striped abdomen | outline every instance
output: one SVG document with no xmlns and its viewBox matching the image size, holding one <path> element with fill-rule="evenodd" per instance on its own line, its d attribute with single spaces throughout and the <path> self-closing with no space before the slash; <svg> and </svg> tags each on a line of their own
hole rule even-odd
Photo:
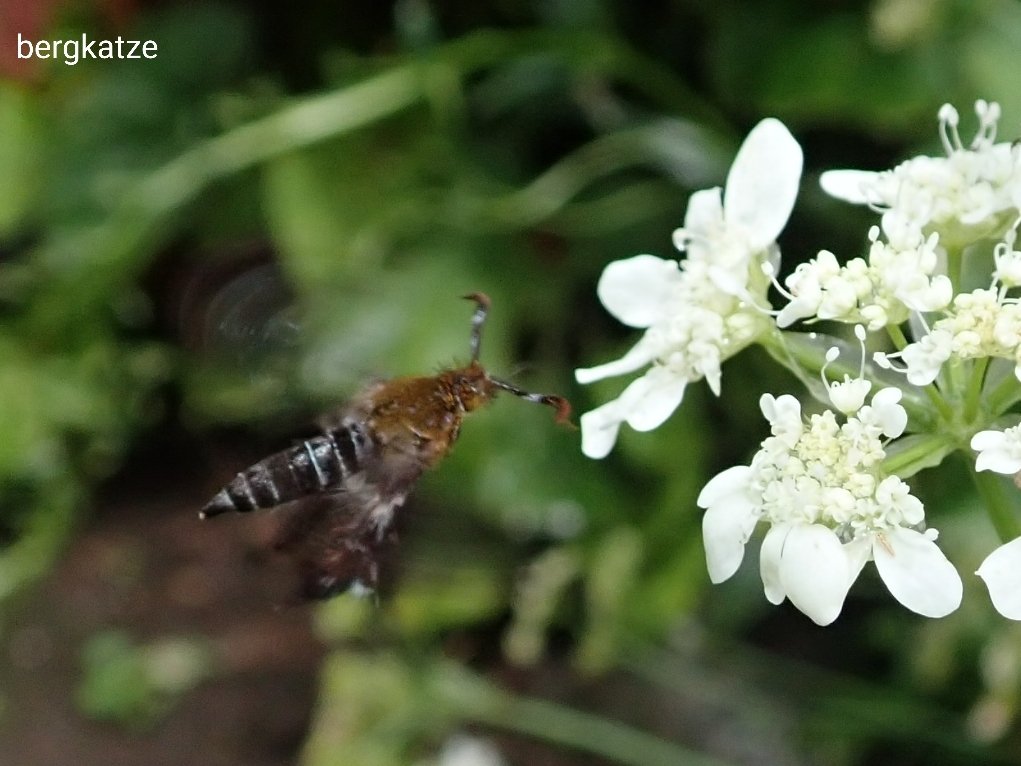
<svg viewBox="0 0 1021 766">
<path fill-rule="evenodd" d="M 242 471 L 200 511 L 200 516 L 205 518 L 229 511 L 247 512 L 259 508 L 266 509 L 310 495 L 341 489 L 350 476 L 360 471 L 375 448 L 375 444 L 362 425 L 352 420 L 346 420 L 341 425 L 291 448 L 274 454 Z"/>
</svg>

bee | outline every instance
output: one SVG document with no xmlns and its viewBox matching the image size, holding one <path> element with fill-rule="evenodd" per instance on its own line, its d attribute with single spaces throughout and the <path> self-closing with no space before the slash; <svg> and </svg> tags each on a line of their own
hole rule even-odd
<svg viewBox="0 0 1021 766">
<path fill-rule="evenodd" d="M 381 552 L 396 543 L 395 515 L 422 474 L 446 457 L 458 437 L 464 416 L 489 403 L 501 391 L 556 409 L 556 422 L 569 425 L 570 405 L 564 397 L 528 392 L 488 374 L 479 361 L 482 329 L 490 307 L 490 298 L 479 291 L 463 297 L 475 303 L 470 336 L 470 361 L 466 366 L 445 370 L 433 376 L 395 378 L 370 384 L 336 412 L 320 420 L 321 433 L 297 445 L 274 454 L 241 471 L 199 511 L 203 520 L 228 512 L 247 512 L 284 506 L 290 509 L 273 540 L 273 548 L 293 554 L 299 563 L 300 598 L 327 598 L 349 590 L 358 594 L 375 593 L 379 582 Z"/>
</svg>

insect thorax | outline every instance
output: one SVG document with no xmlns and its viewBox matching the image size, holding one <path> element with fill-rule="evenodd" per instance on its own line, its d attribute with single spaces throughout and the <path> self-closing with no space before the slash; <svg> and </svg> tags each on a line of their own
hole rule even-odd
<svg viewBox="0 0 1021 766">
<path fill-rule="evenodd" d="M 384 450 L 395 450 L 415 455 L 429 467 L 446 454 L 458 436 L 464 415 L 492 400 L 494 389 L 482 368 L 477 364 L 466 367 L 447 371 L 431 377 L 400 378 L 388 382 L 374 394 L 369 427 Z"/>
</svg>

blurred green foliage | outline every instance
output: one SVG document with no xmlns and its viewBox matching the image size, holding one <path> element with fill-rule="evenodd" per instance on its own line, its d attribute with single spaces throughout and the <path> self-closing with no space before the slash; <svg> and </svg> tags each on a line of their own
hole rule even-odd
<svg viewBox="0 0 1021 766">
<path fill-rule="evenodd" d="M 468 307 L 456 296 L 483 289 L 494 298 L 482 356 L 488 367 L 535 390 L 562 392 L 582 412 L 620 391 L 613 380 L 582 390 L 572 384 L 572 368 L 614 358 L 635 340 L 598 307 L 593 286 L 606 262 L 643 251 L 667 256 L 690 191 L 721 182 L 741 134 L 764 115 L 779 116 L 805 144 L 810 173 L 783 245 L 788 266 L 826 246 L 862 247 L 855 216 L 819 199 L 811 173 L 829 165 L 877 168 L 935 141 L 935 110 L 946 100 L 963 107 L 979 97 L 1002 102 L 1005 126 L 1021 121 L 1021 6 L 1006 0 L 880 0 L 876 2 L 539 2 L 466 4 L 403 0 L 393 4 L 316 2 L 296 11 L 203 2 L 139 12 L 131 35 L 159 40 L 158 60 L 41 66 L 35 83 L 0 82 L 0 541 L 0 599 L 43 574 L 89 508 L 90 490 L 117 470 L 133 446 L 174 417 L 198 435 L 225 424 L 274 429 L 347 397 L 366 376 L 429 372 L 467 354 Z M 510 399 L 473 418 L 452 457 L 418 489 L 423 532 L 408 540 L 403 586 L 378 608 L 342 597 L 321 608 L 321 633 L 338 648 L 325 666 L 321 710 L 303 755 L 308 766 L 404 764 L 435 752 L 446 734 L 471 721 L 599 753 L 618 763 L 699 763 L 702 758 L 596 714 L 612 707 L 596 696 L 584 701 L 591 714 L 514 694 L 442 656 L 451 636 L 496 636 L 477 666 L 537 667 L 553 658 L 584 680 L 623 669 L 654 687 L 699 657 L 725 652 L 730 667 L 799 711 L 804 762 L 972 763 L 1001 757 L 1017 739 L 1018 678 L 987 669 L 1021 664 L 1021 636 L 993 621 L 976 593 L 961 614 L 939 623 L 920 622 L 870 592 L 826 635 L 783 621 L 764 601 L 751 566 L 724 587 L 707 592 L 694 496 L 712 469 L 743 459 L 760 436 L 757 395 L 793 387 L 752 353 L 728 365 L 720 403 L 695 386 L 671 423 L 650 434 L 624 433 L 612 458 L 596 464 L 580 456 L 576 434 L 553 427 L 549 413 Z M 260 350 L 255 366 L 204 354 L 156 321 L 171 289 L 166 273 L 215 266 L 238 243 L 269 243 L 300 318 L 300 340 Z M 99 634 L 87 648 L 79 704 L 93 715 L 138 724 L 208 670 L 203 660 L 170 697 L 153 680 L 149 653 L 118 634 Z M 783 685 L 815 660 L 848 674 L 873 673 L 863 692 L 815 668 L 808 706 L 798 685 Z M 84 6 L 58 19 L 54 33 L 102 32 L 102 18 Z M 942 501 L 962 521 L 957 539 L 984 548 L 966 522 L 969 497 L 950 490 Z M 806 661 L 772 667 L 750 642 Z M 696 651 L 678 639 L 695 623 L 711 636 Z M 191 319 L 216 331 L 216 308 L 208 303 Z M 939 727 L 918 755 L 919 719 Z M 381 647 L 361 654 L 350 647 L 369 637 Z M 897 703 L 880 713 L 874 705 L 893 690 Z M 746 716 L 737 729 L 757 741 Z M 940 498 L 939 477 L 923 476 Z"/>
<path fill-rule="evenodd" d="M 154 725 L 175 700 L 209 675 L 214 664 L 211 651 L 200 638 L 164 638 L 147 645 L 138 645 L 127 635 L 118 631 L 105 631 L 92 636 L 82 652 L 83 677 L 78 690 L 77 703 L 82 711 L 93 718 L 115 722 L 134 728 L 144 728 Z"/>
</svg>

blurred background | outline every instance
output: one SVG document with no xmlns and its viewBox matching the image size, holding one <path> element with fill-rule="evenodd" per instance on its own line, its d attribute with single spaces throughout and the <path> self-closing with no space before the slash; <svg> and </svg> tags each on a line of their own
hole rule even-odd
<svg viewBox="0 0 1021 766">
<path fill-rule="evenodd" d="M 621 380 L 580 388 L 571 371 L 618 357 L 637 337 L 602 311 L 594 285 L 607 262 L 645 252 L 668 258 L 691 191 L 721 183 L 742 135 L 765 115 L 782 118 L 806 149 L 806 175 L 792 221 L 782 238 L 785 271 L 825 246 L 845 259 L 862 253 L 870 215 L 822 197 L 817 172 L 831 167 L 885 168 L 917 151 L 938 152 L 936 109 L 956 103 L 969 137 L 975 98 L 1001 102 L 1003 140 L 1021 134 L 1021 5 L 1007 0 L 830 0 L 826 3 L 681 0 L 312 0 L 302 3 L 148 0 L 0 0 L 0 764 L 390 766 L 1021 763 L 1021 630 L 996 616 L 971 572 L 996 540 L 968 489 L 931 470 L 915 484 L 966 582 L 965 606 L 950 618 L 931 622 L 901 609 L 867 569 L 835 625 L 822 630 L 787 605 L 771 607 L 763 597 L 753 550 L 736 579 L 710 588 L 705 571 L 696 493 L 712 473 L 749 458 L 765 431 L 757 396 L 799 388 L 754 350 L 727 364 L 720 400 L 696 384 L 666 426 L 645 435 L 626 432 L 606 461 L 584 459 L 577 432 L 553 425 L 550 411 L 507 397 L 470 419 L 452 456 L 422 480 L 408 504 L 392 583 L 378 601 L 343 596 L 315 606 L 285 606 L 286 563 L 269 554 L 257 520 L 238 517 L 199 523 L 195 512 L 238 469 L 315 431 L 314 420 L 374 377 L 431 373 L 468 357 L 469 306 L 457 296 L 480 289 L 494 299 L 482 353 L 487 368 L 529 389 L 567 395 L 580 413 L 620 393 Z M 19 60 L 17 34 L 29 39 L 155 40 L 156 60 Z"/>
</svg>

